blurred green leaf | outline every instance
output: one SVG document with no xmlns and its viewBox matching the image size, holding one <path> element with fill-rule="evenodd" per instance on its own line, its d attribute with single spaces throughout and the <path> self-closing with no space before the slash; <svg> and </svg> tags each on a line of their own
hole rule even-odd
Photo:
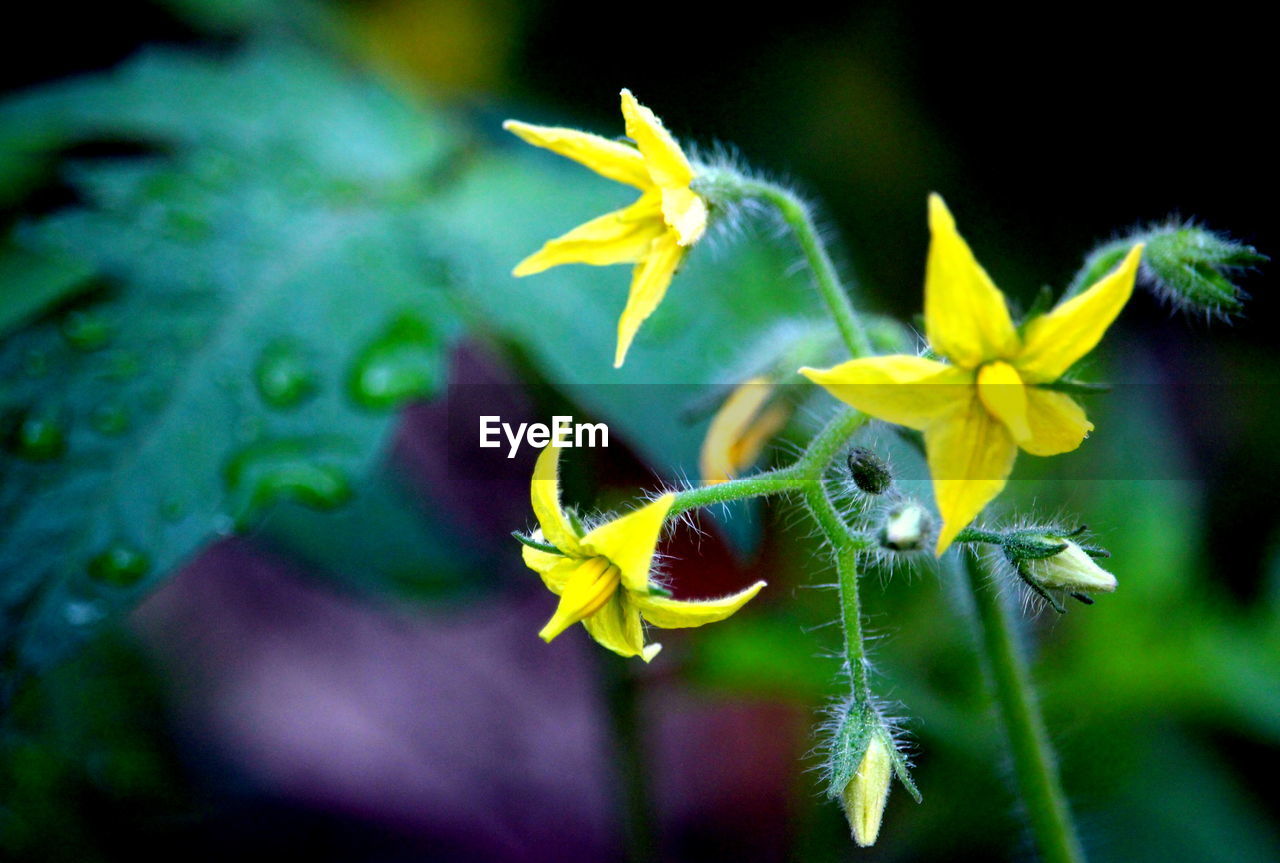
<svg viewBox="0 0 1280 863">
<path fill-rule="evenodd" d="M 86 286 L 93 273 L 91 268 L 79 261 L 35 254 L 20 248 L 0 247 L 0 338 L 41 312 Z"/>
</svg>

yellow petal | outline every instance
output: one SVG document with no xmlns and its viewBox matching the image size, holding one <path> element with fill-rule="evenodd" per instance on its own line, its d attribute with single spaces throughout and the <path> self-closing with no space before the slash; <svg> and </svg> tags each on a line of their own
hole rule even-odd
<svg viewBox="0 0 1280 863">
<path fill-rule="evenodd" d="M 581 263 L 593 265 L 608 265 L 620 263 L 633 263 L 641 259 L 651 247 L 654 239 L 664 234 L 667 228 L 663 220 L 660 199 L 658 193 L 648 193 L 628 207 L 608 213 L 581 225 L 561 236 L 549 241 L 538 251 L 521 261 L 512 272 L 518 277 L 534 274 L 562 264 Z"/>
<path fill-rule="evenodd" d="M 1002 422 L 1017 442 L 1026 441 L 1031 435 L 1027 415 L 1027 396 L 1026 389 L 1017 371 L 1006 362 L 992 362 L 981 367 L 977 377 L 979 397 L 990 414 Z"/>
<path fill-rule="evenodd" d="M 640 326 L 660 303 L 684 254 L 684 249 L 678 244 L 678 237 L 674 232 L 668 231 L 653 241 L 647 253 L 634 269 L 628 300 L 618 322 L 618 338 L 614 367 L 621 367 L 631 344 Z"/>
<path fill-rule="evenodd" d="M 708 483 L 722 482 L 735 476 L 745 467 L 754 462 L 764 444 L 785 421 L 785 411 L 780 419 L 773 411 L 762 417 L 760 413 L 775 389 L 766 377 L 756 377 L 736 387 L 714 416 L 710 424 L 700 452 L 700 469 L 703 480 Z M 752 428 L 762 422 L 768 425 L 767 429 Z"/>
<path fill-rule="evenodd" d="M 599 612 L 617 591 L 619 580 L 619 570 L 603 557 L 594 557 L 587 560 L 576 561 L 564 584 L 557 608 L 553 616 L 539 633 L 539 637 L 548 643 L 572 625 Z"/>
<path fill-rule="evenodd" d="M 1066 394 L 1034 387 L 1027 387 L 1028 417 L 1031 433 L 1029 438 L 1018 442 L 1022 449 L 1036 456 L 1051 456 L 1075 450 L 1094 427 L 1079 404 Z"/>
<path fill-rule="evenodd" d="M 661 187 L 688 187 L 694 176 L 693 169 L 679 146 L 652 111 L 640 104 L 626 88 L 620 94 L 627 135 L 636 142 L 652 182 Z"/>
<path fill-rule="evenodd" d="M 644 189 L 652 185 L 644 156 L 634 147 L 596 135 L 568 128 L 537 126 L 514 120 L 506 120 L 502 126 L 530 144 L 547 149 L 580 163 L 606 178 Z"/>
<path fill-rule="evenodd" d="M 827 370 L 800 368 L 800 373 L 827 389 L 832 395 L 868 415 L 921 431 L 935 419 L 973 395 L 973 372 L 924 358 L 906 355 L 892 355 L 851 360 Z"/>
<path fill-rule="evenodd" d="M 1014 363 L 1029 383 L 1049 382 L 1058 379 L 1077 361 L 1093 349 L 1131 296 L 1144 246 L 1137 243 L 1118 267 L 1087 290 L 1030 322 L 1025 329 L 1024 346 Z"/>
<path fill-rule="evenodd" d="M 584 620 L 583 624 L 593 639 L 606 648 L 624 657 L 640 656 L 645 662 L 651 661 L 661 648 L 660 644 L 644 645 L 643 629 L 639 613 L 623 591 L 618 591 L 596 614 Z"/>
<path fill-rule="evenodd" d="M 685 601 L 645 594 L 632 594 L 631 601 L 639 607 L 641 613 L 649 623 L 662 628 L 689 628 L 723 620 L 736 612 L 765 586 L 765 581 L 759 581 L 742 591 L 719 599 L 707 600 Z"/>
<path fill-rule="evenodd" d="M 579 557 L 583 557 L 578 536 L 560 506 L 558 474 L 559 447 L 546 446 L 537 459 L 531 485 L 531 499 L 532 507 L 546 541 L 567 554 Z"/>
<path fill-rule="evenodd" d="M 1017 449 L 1004 425 L 990 416 L 975 392 L 971 398 L 931 424 L 924 432 L 928 460 L 936 499 L 943 522 L 936 549 L 938 555 L 945 551 L 959 531 L 966 527 L 1003 488 L 1012 469 Z"/>
<path fill-rule="evenodd" d="M 927 262 L 925 289 L 925 316 L 927 337 L 933 349 L 964 368 L 975 368 L 985 361 L 1013 357 L 1019 346 L 1019 340 L 1003 296 L 977 261 L 966 242 L 957 231 L 954 220 L 940 196 L 934 194 L 929 197 L 929 220 L 932 237 Z"/>
<path fill-rule="evenodd" d="M 686 247 L 691 246 L 704 235 L 707 224 L 708 212 L 706 204 L 702 197 L 684 187 L 676 188 L 664 187 L 661 192 L 663 220 L 677 234 L 679 244 Z"/>
<path fill-rule="evenodd" d="M 582 537 L 582 547 L 588 554 L 605 556 L 621 570 L 621 582 L 628 590 L 647 593 L 652 560 L 663 525 L 674 500 L 674 494 L 667 494 L 621 517 L 598 526 Z"/>
<path fill-rule="evenodd" d="M 521 549 L 524 562 L 531 569 L 539 573 L 548 589 L 558 595 L 562 593 L 567 580 L 581 559 L 568 557 L 544 552 L 523 544 Z"/>
</svg>

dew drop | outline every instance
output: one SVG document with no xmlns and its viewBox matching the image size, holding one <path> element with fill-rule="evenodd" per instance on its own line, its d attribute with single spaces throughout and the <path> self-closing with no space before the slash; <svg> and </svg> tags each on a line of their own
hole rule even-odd
<svg viewBox="0 0 1280 863">
<path fill-rule="evenodd" d="M 350 481 L 345 472 L 337 463 L 338 451 L 332 442 L 313 438 L 292 438 L 255 443 L 243 448 L 228 462 L 224 472 L 225 481 L 232 499 L 235 525 L 241 526 L 271 503 L 289 500 L 320 510 L 334 509 L 349 500 L 352 493 Z"/>
<path fill-rule="evenodd" d="M 69 624 L 76 627 L 89 626 L 96 623 L 105 617 L 106 613 L 98 603 L 84 600 L 76 600 L 67 603 L 64 607 L 64 615 Z"/>
<path fill-rule="evenodd" d="M 127 544 L 117 543 L 95 556 L 89 561 L 88 570 L 91 577 L 97 581 L 116 587 L 129 587 L 135 585 L 146 575 L 150 568 L 150 558 Z"/>
<path fill-rule="evenodd" d="M 61 328 L 62 335 L 71 346 L 80 351 L 89 352 L 100 350 L 108 344 L 112 335 L 112 328 L 108 321 L 98 312 L 90 310 L 73 310 L 62 319 Z"/>
<path fill-rule="evenodd" d="M 377 410 L 391 410 L 413 399 L 427 397 L 435 393 L 443 382 L 444 371 L 440 336 L 430 324 L 414 316 L 401 316 L 392 322 L 377 339 L 365 347 L 357 356 L 349 375 L 349 390 L 355 401 L 365 407 Z"/>
<path fill-rule="evenodd" d="M 281 341 L 269 345 L 263 352 L 256 365 L 254 374 L 256 386 L 263 400 L 273 407 L 286 408 L 295 406 L 306 400 L 315 392 L 317 385 L 316 376 L 309 366 L 304 351 L 296 343 Z"/>
<path fill-rule="evenodd" d="M 9 447 L 18 457 L 31 461 L 39 462 L 55 460 L 64 454 L 67 448 L 66 434 L 62 425 L 53 414 L 39 412 L 24 415 L 19 418 L 9 434 Z"/>
<path fill-rule="evenodd" d="M 130 424 L 130 416 L 123 406 L 114 401 L 104 403 L 95 408 L 90 417 L 90 422 L 94 429 L 103 435 L 119 435 L 126 431 Z"/>
</svg>

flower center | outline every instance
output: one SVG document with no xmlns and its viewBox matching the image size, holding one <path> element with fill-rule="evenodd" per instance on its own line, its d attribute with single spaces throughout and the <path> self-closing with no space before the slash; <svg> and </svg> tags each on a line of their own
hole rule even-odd
<svg viewBox="0 0 1280 863">
<path fill-rule="evenodd" d="M 546 641 L 550 641 L 574 624 L 587 618 L 599 611 L 613 595 L 620 583 L 620 569 L 603 556 L 595 556 L 581 563 L 567 581 L 554 615 L 539 634 Z"/>
<path fill-rule="evenodd" d="M 989 414 L 1002 423 L 1008 429 L 1015 441 L 1026 441 L 1031 435 L 1029 426 L 1026 389 L 1017 370 L 1006 361 L 994 361 L 984 365 L 978 370 L 977 383 L 979 397 Z"/>
</svg>

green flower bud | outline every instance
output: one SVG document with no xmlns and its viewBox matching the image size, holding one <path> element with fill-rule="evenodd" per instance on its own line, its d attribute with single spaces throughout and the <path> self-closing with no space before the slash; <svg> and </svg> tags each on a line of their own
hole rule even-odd
<svg viewBox="0 0 1280 863">
<path fill-rule="evenodd" d="M 892 476 L 886 463 L 869 449 L 858 447 L 850 451 L 847 458 L 848 468 L 856 486 L 867 494 L 878 495 L 886 492 L 892 483 Z"/>
<path fill-rule="evenodd" d="M 1064 537 L 1044 536 L 1044 543 L 1066 545 L 1063 550 L 1050 556 L 1023 560 L 1021 564 L 1021 570 L 1025 578 L 1041 588 L 1063 590 L 1069 592 L 1113 592 L 1118 584 L 1114 576 L 1097 565 L 1092 556 L 1076 543 Z"/>
<path fill-rule="evenodd" d="M 841 801 L 855 841 L 859 846 L 866 847 L 874 844 L 877 838 L 886 804 L 894 770 L 891 752 L 882 735 L 877 733 L 872 735 L 856 772 L 841 794 Z"/>
</svg>

